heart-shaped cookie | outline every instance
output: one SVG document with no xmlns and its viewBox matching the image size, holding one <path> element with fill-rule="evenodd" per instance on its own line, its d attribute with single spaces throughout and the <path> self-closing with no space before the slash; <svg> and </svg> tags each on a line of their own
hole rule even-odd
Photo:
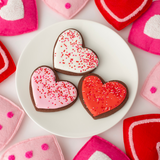
<svg viewBox="0 0 160 160">
<path fill-rule="evenodd" d="M 99 76 L 95 74 L 90 74 L 82 77 L 79 83 L 79 84 L 78 88 L 79 90 L 80 99 L 84 107 L 93 118 L 96 119 L 103 118 L 108 116 L 114 113 L 123 107 L 126 102 L 128 98 L 128 91 L 127 87 L 123 82 L 119 81 L 114 81 L 106 82 Z"/>
<path fill-rule="evenodd" d="M 43 0 L 49 7 L 55 11 L 63 16 L 68 19 L 70 19 L 74 16 L 86 5 L 89 0 Z"/>
<path fill-rule="evenodd" d="M 68 108 L 76 101 L 77 97 L 77 90 L 75 86 L 69 82 L 65 81 L 60 81 L 55 71 L 53 70 L 49 67 L 45 66 L 41 66 L 34 71 L 31 77 L 30 86 L 30 91 L 32 100 L 36 110 L 39 111 L 44 111 L 46 112 L 63 110 Z"/>
<path fill-rule="evenodd" d="M 5 47 L 1 41 L 0 42 L 0 82 L 1 82 L 7 78 L 12 74 L 15 72 L 16 68 L 16 67 L 12 58 L 9 52 L 6 47 Z"/>
<path fill-rule="evenodd" d="M 114 27 L 118 30 L 120 30 L 124 28 L 134 21 L 139 17 L 148 9 L 152 2 L 152 0 L 133 0 L 135 1 L 129 0 L 113 0 L 95 0 L 95 2 L 99 10 L 106 20 Z"/>
<path fill-rule="evenodd" d="M 150 114 L 146 115 L 142 115 L 128 118 L 124 120 L 123 129 L 124 137 L 124 141 L 127 155 L 133 160 L 159 160 L 160 158 L 160 114 Z"/>
<path fill-rule="evenodd" d="M 81 35 L 77 30 L 73 29 L 69 29 L 64 31 L 63 31 L 58 38 L 55 44 L 53 54 L 53 65 L 55 70 L 62 73 L 72 75 L 83 75 L 87 73 L 91 72 L 97 68 L 99 62 L 98 57 L 91 49 L 85 48 L 84 48 L 83 44 L 83 40 Z"/>
<path fill-rule="evenodd" d="M 38 27 L 38 17 L 37 8 L 35 0 L 3 0 L 3 3 L 0 3 L 0 35 L 5 36 L 12 36 L 30 32 L 36 30 Z"/>
</svg>

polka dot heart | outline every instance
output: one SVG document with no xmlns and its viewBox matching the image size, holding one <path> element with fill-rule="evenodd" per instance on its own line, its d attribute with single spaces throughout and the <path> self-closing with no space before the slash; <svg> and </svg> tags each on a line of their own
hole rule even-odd
<svg viewBox="0 0 160 160">
<path fill-rule="evenodd" d="M 18 130 L 18 129 L 20 126 L 24 116 L 24 111 L 17 106 L 12 102 L 4 97 L 0 96 L 0 151 L 7 145 L 14 136 Z M 8 159 L 11 160 L 15 160 L 12 158 Z M 12 155 L 11 157 L 13 157 Z"/>
<path fill-rule="evenodd" d="M 68 19 L 70 19 L 76 15 L 87 3 L 90 0 L 43 0 L 49 7 L 55 11 L 63 16 Z"/>
<path fill-rule="evenodd" d="M 159 76 L 160 70 L 160 61 L 152 70 L 149 74 L 145 81 L 143 86 L 141 92 L 142 97 L 144 98 L 156 106 L 160 108 L 160 97 L 159 99 L 160 95 L 160 74 Z"/>
<path fill-rule="evenodd" d="M 47 136 L 37 137 L 20 142 L 12 146 L 6 151 L 5 151 L 1 157 L 1 160 L 33 160 L 43 160 L 41 159 L 48 160 L 64 160 L 64 158 L 60 147 L 56 139 L 53 135 L 49 135 Z"/>
</svg>

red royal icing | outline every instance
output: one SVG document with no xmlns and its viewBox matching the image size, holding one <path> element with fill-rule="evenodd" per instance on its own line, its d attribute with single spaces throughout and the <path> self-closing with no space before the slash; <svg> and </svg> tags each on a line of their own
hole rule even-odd
<svg viewBox="0 0 160 160">
<path fill-rule="evenodd" d="M 91 75 L 93 76 L 89 76 L 84 79 L 82 85 L 82 94 L 84 102 L 91 113 L 94 117 L 106 112 L 107 112 L 119 106 L 124 100 L 126 98 L 127 92 L 126 88 L 120 83 L 116 82 L 108 82 L 104 84 L 102 82 L 97 76 Z"/>
</svg>

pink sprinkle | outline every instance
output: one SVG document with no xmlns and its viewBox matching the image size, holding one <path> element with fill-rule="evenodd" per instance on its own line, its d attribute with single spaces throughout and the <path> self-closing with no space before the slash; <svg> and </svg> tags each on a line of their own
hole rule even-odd
<svg viewBox="0 0 160 160">
<path fill-rule="evenodd" d="M 49 147 L 47 143 L 46 145 L 45 143 L 41 146 L 42 150 L 48 150 Z"/>
<path fill-rule="evenodd" d="M 7 115 L 8 118 L 11 118 L 15 115 L 11 112 L 8 112 Z"/>
<path fill-rule="evenodd" d="M 33 151 L 29 151 L 25 153 L 25 157 L 28 158 L 28 159 L 33 157 Z"/>
<path fill-rule="evenodd" d="M 156 92 L 158 90 L 154 87 L 153 86 L 150 90 L 150 91 L 152 94 Z"/>
<path fill-rule="evenodd" d="M 0 126 L 0 130 L 3 128 L 1 124 Z"/>
<path fill-rule="evenodd" d="M 66 9 L 70 9 L 71 8 L 71 4 L 70 3 L 66 3 L 65 6 Z"/>
<path fill-rule="evenodd" d="M 15 156 L 14 155 L 10 155 L 8 158 L 8 160 L 15 160 Z"/>
</svg>

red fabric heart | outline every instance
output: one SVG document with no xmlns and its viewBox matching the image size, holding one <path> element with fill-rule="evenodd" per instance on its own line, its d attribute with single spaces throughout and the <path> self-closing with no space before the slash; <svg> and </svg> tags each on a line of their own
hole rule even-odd
<svg viewBox="0 0 160 160">
<path fill-rule="evenodd" d="M 124 120 L 123 129 L 124 137 L 124 141 L 127 155 L 133 160 L 158 160 L 160 157 L 160 114 L 152 114 L 148 115 L 142 115 L 129 118 Z"/>
<path fill-rule="evenodd" d="M 81 99 L 84 103 L 88 110 L 91 114 L 94 117 L 98 116 L 104 113 L 111 111 L 122 104 L 127 97 L 127 89 L 125 85 L 121 82 L 117 81 L 112 81 L 105 83 L 99 76 L 94 74 L 90 74 L 90 75 L 83 78 L 81 87 L 82 95 L 82 99 Z"/>
<path fill-rule="evenodd" d="M 118 30 L 120 30 L 124 28 L 134 21 L 139 17 L 148 9 L 152 2 L 152 0 L 133 0 L 135 1 L 127 0 L 95 0 L 95 2 L 99 10 L 106 20 Z"/>
<path fill-rule="evenodd" d="M 13 73 L 15 72 L 16 68 L 16 67 L 12 58 L 9 52 L 6 47 L 5 47 L 1 41 L 0 42 L 0 82 L 1 82 L 7 78 Z"/>
</svg>

